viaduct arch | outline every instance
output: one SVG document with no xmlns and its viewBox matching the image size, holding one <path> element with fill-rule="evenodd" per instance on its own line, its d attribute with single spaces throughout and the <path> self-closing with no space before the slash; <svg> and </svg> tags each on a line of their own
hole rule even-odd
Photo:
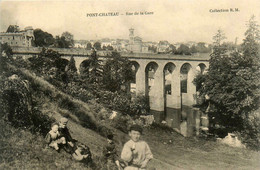
<svg viewBox="0 0 260 170">
<path fill-rule="evenodd" d="M 196 104 L 196 86 L 192 83 L 196 75 L 205 72 L 209 66 L 208 61 L 198 60 L 189 60 L 167 59 L 145 59 L 137 58 L 139 59 L 129 58 L 132 62 L 135 69 L 136 75 L 136 79 L 134 85 L 136 93 L 141 93 L 149 96 L 149 100 L 150 104 L 151 112 L 154 115 L 157 122 L 164 120 L 167 115 L 174 114 L 175 110 L 179 110 L 183 105 L 187 106 L 191 106 Z"/>
<path fill-rule="evenodd" d="M 196 87 L 192 82 L 197 74 L 202 74 L 206 72 L 209 67 L 209 54 L 200 54 L 189 56 L 184 56 L 161 54 L 128 54 L 121 53 L 121 57 L 126 57 L 132 62 L 132 68 L 136 75 L 133 83 L 136 93 L 142 93 L 148 95 L 150 104 L 151 113 L 154 115 L 157 122 L 164 120 L 166 116 L 172 116 L 174 121 L 175 111 L 180 110 L 183 105 L 187 106 L 191 106 L 196 103 Z M 72 55 L 74 57 L 76 67 L 79 73 L 80 66 L 88 58 L 91 53 L 84 51 L 71 51 L 58 49 L 63 58 L 69 61 Z M 16 48 L 12 50 L 15 56 L 23 56 L 24 58 L 39 54 L 41 49 Z M 105 52 L 99 52 L 100 59 L 104 61 L 107 55 Z"/>
</svg>

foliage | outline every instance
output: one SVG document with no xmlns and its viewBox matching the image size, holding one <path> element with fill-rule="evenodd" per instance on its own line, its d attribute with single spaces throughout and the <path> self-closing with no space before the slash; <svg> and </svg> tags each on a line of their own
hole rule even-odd
<svg viewBox="0 0 260 170">
<path fill-rule="evenodd" d="M 32 99 L 31 92 L 32 90 L 28 81 L 21 79 L 18 75 L 14 74 L 7 78 L 5 74 L 1 79 L 0 94 L 1 94 L 0 101 L 1 118 L 8 121 L 15 127 L 25 128 L 29 129 L 33 132 L 37 132 L 45 135 L 48 130 L 50 125 L 53 121 L 52 119 L 38 111 L 36 107 L 34 107 L 34 103 Z"/>
<path fill-rule="evenodd" d="M 259 142 L 259 135 L 252 135 L 257 132 L 256 127 L 260 128 L 258 123 L 257 125 L 249 120 L 259 107 L 260 91 L 260 85 L 259 81 L 260 73 L 259 48 L 258 37 L 259 37 L 257 25 L 252 17 L 249 22 L 248 29 L 246 32 L 246 37 L 242 45 L 242 52 L 235 52 L 229 55 L 227 53 L 227 47 L 221 44 L 221 42 L 225 37 L 222 31 L 218 31 L 217 35 L 213 37 L 215 41 L 215 45 L 213 53 L 211 55 L 209 70 L 207 74 L 199 78 L 199 77 L 195 79 L 195 83 L 200 87 L 199 90 L 202 96 L 207 95 L 209 96 L 209 101 L 210 105 L 209 109 L 209 115 L 210 121 L 213 126 L 218 125 L 225 128 L 227 132 L 239 131 L 243 134 L 251 134 L 251 135 L 241 136 L 244 143 L 249 136 L 251 137 L 251 141 L 255 141 L 255 143 L 248 144 L 248 146 L 257 145 L 256 149 L 260 149 Z M 250 119 L 253 120 L 257 119 Z"/>
<path fill-rule="evenodd" d="M 150 110 L 149 102 L 149 98 L 146 96 L 142 94 L 137 94 L 139 95 L 132 95 L 130 107 L 130 114 L 131 116 L 135 116 L 146 115 Z"/>
<path fill-rule="evenodd" d="M 177 50 L 175 46 L 171 44 L 170 43 L 168 50 L 169 52 L 173 54 L 176 53 Z"/>
<path fill-rule="evenodd" d="M 226 39 L 225 33 L 222 31 L 224 30 L 218 29 L 216 35 L 213 36 L 214 44 L 214 46 L 220 46 L 223 40 Z"/>
<path fill-rule="evenodd" d="M 64 38 L 67 46 L 65 48 L 73 47 L 74 45 L 74 36 L 70 33 L 66 31 L 67 32 L 63 32 L 61 36 L 61 38 L 65 37 Z"/>
<path fill-rule="evenodd" d="M 31 58 L 29 58 L 29 60 L 31 63 L 31 69 L 35 70 L 36 72 L 54 77 L 59 75 L 59 73 L 64 71 L 68 61 L 61 58 L 59 53 L 50 49 L 46 50 L 47 49 L 43 48 L 39 55 Z"/>
<path fill-rule="evenodd" d="M 193 44 L 195 45 L 192 45 L 191 49 L 190 47 L 190 52 L 193 53 L 208 53 L 212 50 L 211 49 L 209 46 L 208 49 L 205 45 L 205 43 L 201 42 L 200 41 L 197 45 Z"/>
<path fill-rule="evenodd" d="M 54 46 L 58 48 L 69 48 L 70 47 L 70 43 L 67 41 L 66 40 L 64 36 L 58 37 L 60 36 L 56 36 L 55 43 L 55 45 Z"/>
<path fill-rule="evenodd" d="M 3 73 L 1 72 L 6 71 L 6 62 L 12 58 L 12 52 L 13 54 L 11 47 L 6 43 L 2 44 L 1 42 L 0 47 L 0 73 Z"/>
<path fill-rule="evenodd" d="M 244 143 L 250 148 L 254 149 L 258 149 L 259 151 L 260 141 L 260 109 L 257 110 L 252 112 L 244 120 L 243 125 L 244 127 L 242 131 L 238 133 L 238 134 Z"/>
<path fill-rule="evenodd" d="M 122 86 L 128 87 L 130 82 L 134 79 L 134 75 L 132 70 L 131 67 L 130 61 L 126 58 L 121 57 L 119 53 L 115 52 L 111 52 L 113 53 L 109 56 L 109 58 L 106 62 L 103 69 L 103 83 L 105 88 L 110 91 L 114 92 L 116 91 L 120 91 Z M 125 87 L 126 91 L 130 89 Z"/>
<path fill-rule="evenodd" d="M 89 41 L 87 44 L 87 48 L 86 46 L 87 50 L 91 50 L 92 49 L 92 45 Z"/>
<path fill-rule="evenodd" d="M 103 71 L 101 63 L 101 60 L 99 60 L 99 56 L 98 56 L 96 51 L 94 50 L 92 50 L 92 53 L 88 61 L 89 61 L 88 76 L 89 80 L 88 78 L 89 83 L 94 84 L 94 86 L 96 85 L 100 85 L 101 82 L 102 84 L 102 77 Z"/>
<path fill-rule="evenodd" d="M 153 51 L 151 52 L 156 53 L 157 51 L 157 47 L 153 45 L 151 47 L 149 44 L 148 49 L 148 51 Z"/>
<path fill-rule="evenodd" d="M 8 78 L 2 77 L 1 82 L 1 112 L 1 117 L 11 122 L 14 126 L 19 127 L 29 127 L 32 123 L 31 116 L 31 107 L 30 109 L 31 103 L 28 82 L 23 81 L 16 75 L 14 75 Z"/>
<path fill-rule="evenodd" d="M 108 45 L 107 47 L 108 48 L 106 49 L 111 51 L 115 49 L 110 45 Z"/>
<path fill-rule="evenodd" d="M 51 34 L 47 32 L 45 32 L 40 29 L 35 29 L 34 31 L 34 35 L 35 39 L 34 42 L 36 47 L 48 47 L 54 44 L 55 43 L 55 39 L 53 38 L 52 34 Z"/>
<path fill-rule="evenodd" d="M 95 42 L 93 46 L 96 50 L 101 50 L 101 43 L 99 42 Z"/>
<path fill-rule="evenodd" d="M 19 32 L 20 31 L 19 26 L 15 25 L 9 25 L 9 26 L 6 32 L 8 33 L 12 33 Z"/>
<path fill-rule="evenodd" d="M 11 47 L 6 43 L 2 44 L 1 42 L 0 46 L 1 54 L 0 54 L 2 59 L 2 57 L 5 57 L 10 59 L 11 58 L 13 53 Z"/>
<path fill-rule="evenodd" d="M 73 56 L 71 56 L 69 63 L 68 63 L 66 71 L 70 71 L 75 73 L 76 71 L 77 73 L 77 69 L 75 64 L 75 60 Z"/>
<path fill-rule="evenodd" d="M 189 47 L 183 44 L 181 44 L 179 48 L 178 48 L 176 53 L 178 54 L 185 55 L 191 55 Z"/>
</svg>

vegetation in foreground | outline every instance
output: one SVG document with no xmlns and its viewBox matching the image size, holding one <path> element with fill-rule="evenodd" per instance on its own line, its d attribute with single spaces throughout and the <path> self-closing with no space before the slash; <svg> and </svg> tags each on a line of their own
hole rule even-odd
<svg viewBox="0 0 260 170">
<path fill-rule="evenodd" d="M 229 133 L 236 133 L 244 144 L 252 149 L 260 150 L 260 112 L 259 108 L 260 98 L 260 84 L 259 80 L 260 74 L 260 41 L 259 26 L 255 20 L 254 16 L 248 21 L 248 28 L 245 34 L 245 38 L 239 51 L 235 51 L 228 55 L 227 47 L 221 43 L 225 37 L 223 32 L 219 30 L 217 34 L 213 37 L 215 41 L 215 45 L 210 61 L 209 69 L 207 73 L 203 75 L 198 75 L 194 81 L 200 93 L 200 96 L 205 99 L 201 104 L 201 110 L 208 113 L 210 124 L 210 132 L 219 135 L 221 131 L 225 136 Z"/>
</svg>

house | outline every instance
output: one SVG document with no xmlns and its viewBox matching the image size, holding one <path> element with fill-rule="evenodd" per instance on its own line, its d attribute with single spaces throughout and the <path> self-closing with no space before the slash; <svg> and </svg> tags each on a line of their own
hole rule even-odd
<svg viewBox="0 0 260 170">
<path fill-rule="evenodd" d="M 24 29 L 25 30 L 14 32 L 4 32 L 0 33 L 0 42 L 2 43 L 6 43 L 10 46 L 15 46 L 28 47 L 32 47 L 34 39 L 35 39 L 34 37 L 33 28 L 30 26 L 29 26 Z M 19 27 L 17 26 L 16 26 L 17 28 Z"/>
</svg>

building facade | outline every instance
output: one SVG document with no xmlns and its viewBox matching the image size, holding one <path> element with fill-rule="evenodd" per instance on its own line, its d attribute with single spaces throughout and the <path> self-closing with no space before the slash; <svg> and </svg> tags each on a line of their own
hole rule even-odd
<svg viewBox="0 0 260 170">
<path fill-rule="evenodd" d="M 0 33 L 0 39 L 1 43 L 6 43 L 10 46 L 15 46 L 28 47 L 32 47 L 34 39 L 33 29 L 30 25 L 28 28 L 27 26 L 24 30 L 17 32 L 6 32 Z"/>
</svg>

